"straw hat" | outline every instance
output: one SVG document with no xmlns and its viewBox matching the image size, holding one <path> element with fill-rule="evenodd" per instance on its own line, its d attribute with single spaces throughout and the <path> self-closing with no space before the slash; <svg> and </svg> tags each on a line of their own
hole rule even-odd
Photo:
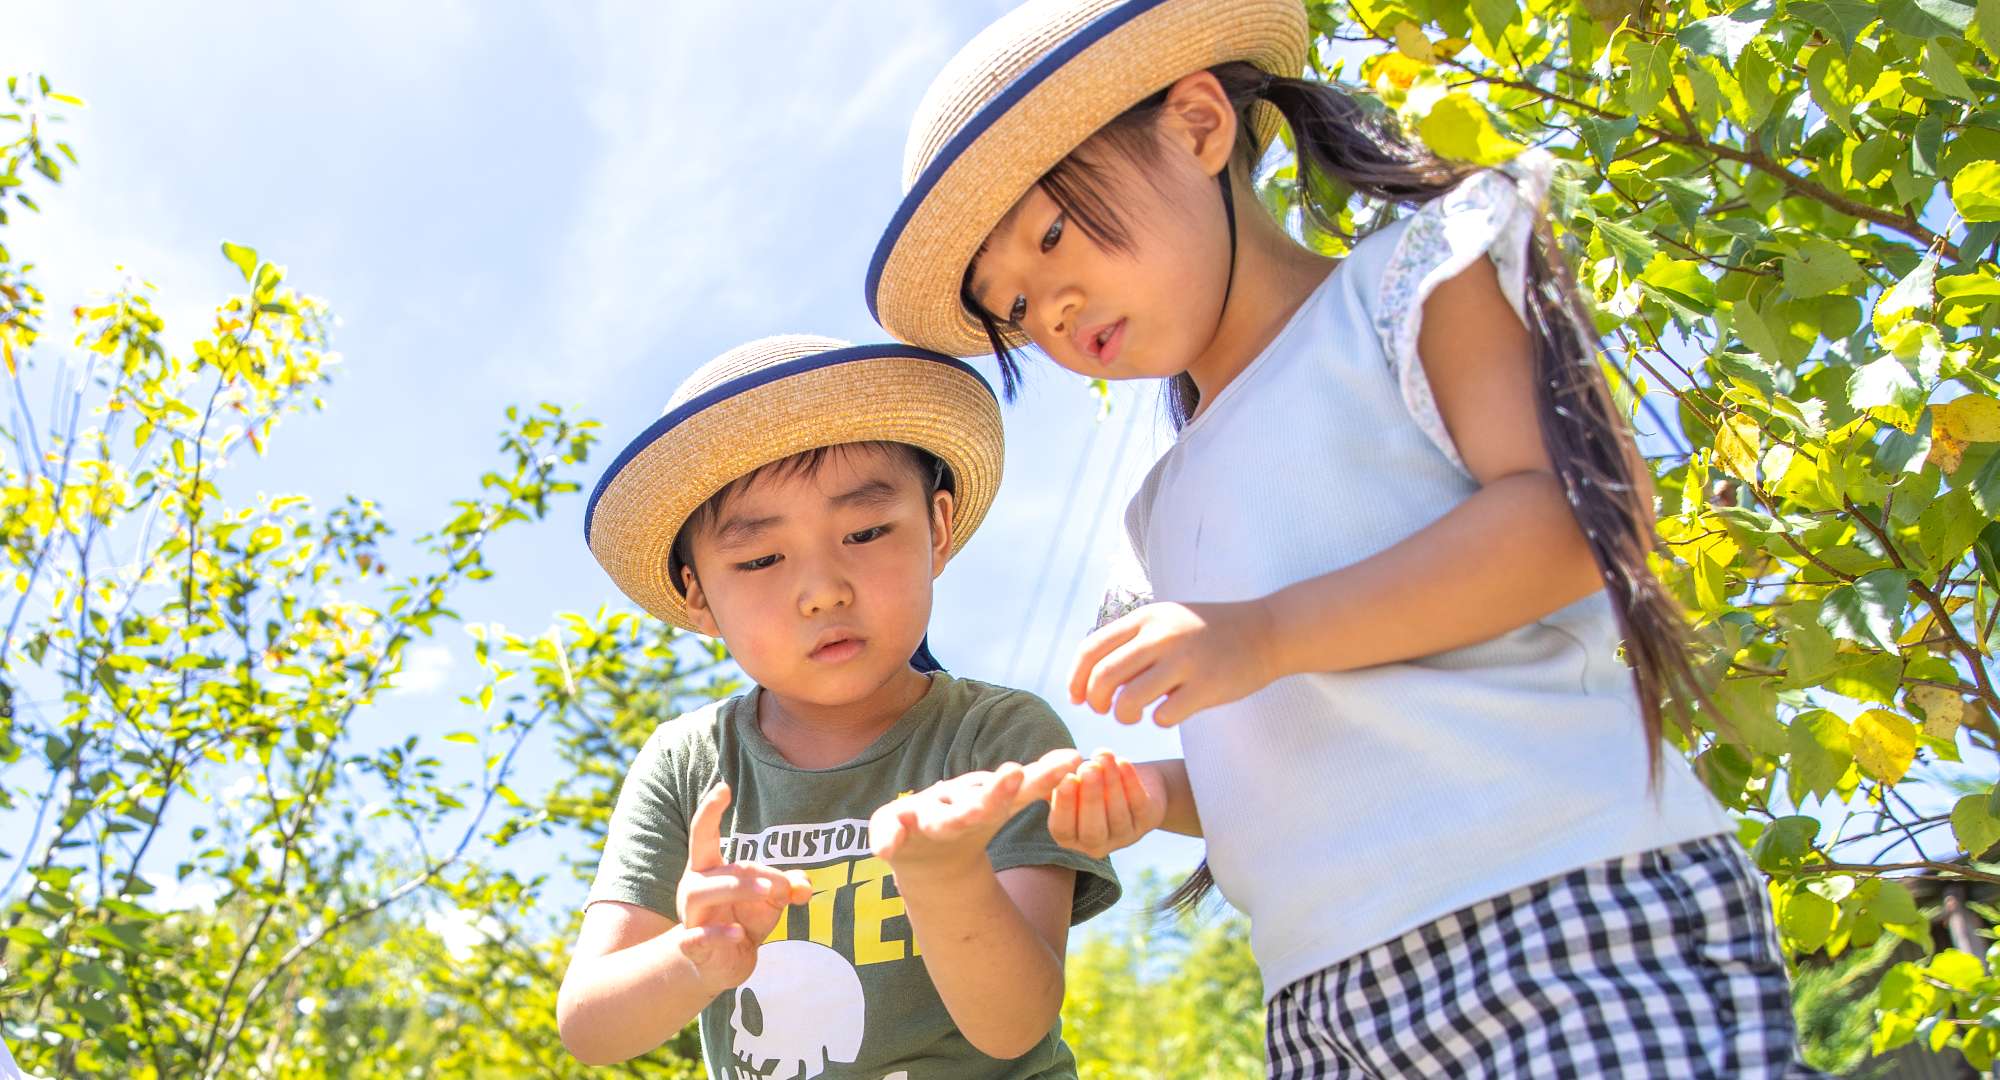
<svg viewBox="0 0 2000 1080">
<path fill-rule="evenodd" d="M 822 336 L 790 335 L 756 340 L 723 354 L 696 371 L 676 391 L 663 414 L 616 457 L 591 495 L 585 518 L 585 542 L 622 591 L 652 614 L 679 627 L 695 630 L 668 559 L 677 535 L 691 513 L 725 486 L 765 465 L 817 448 L 853 442 L 884 441 L 911 444 L 938 456 L 950 469 L 955 501 L 953 554 L 971 537 L 991 505 L 1003 472 L 1003 436 L 997 399 L 983 377 L 959 360 L 903 345 L 856 345 Z"/>
<path fill-rule="evenodd" d="M 983 241 L 1009 209 L 1052 167 L 1116 116 L 1187 74 L 1233 61 L 1248 61 L 1277 76 L 1298 76 L 1304 67 L 1310 35 L 1302 0 L 1030 0 L 981 32 L 945 66 L 919 105 L 905 150 L 903 199 L 873 256 L 865 285 L 870 312 L 896 338 L 952 355 L 970 357 L 991 348 L 984 329 L 964 308 L 960 295 L 965 271 Z M 1282 123 L 1275 109 L 1262 104 L 1252 119 L 1260 148 Z"/>
</svg>

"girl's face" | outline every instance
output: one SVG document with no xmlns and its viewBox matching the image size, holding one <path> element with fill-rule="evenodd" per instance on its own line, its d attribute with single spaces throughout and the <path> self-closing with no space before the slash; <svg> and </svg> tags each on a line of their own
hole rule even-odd
<svg viewBox="0 0 2000 1080">
<path fill-rule="evenodd" d="M 1233 114 L 1219 93 L 1189 110 L 1177 84 L 1153 124 L 1154 153 L 1135 156 L 1093 140 L 1076 152 L 1096 173 L 1127 237 L 1121 250 L 1095 240 L 1037 184 L 1010 211 L 989 236 L 969 281 L 971 297 L 998 323 L 1019 329 L 1057 364 L 1085 376 L 1109 379 L 1168 378 L 1195 364 L 1215 334 L 1225 298 L 1230 264 L 1229 236 L 1217 179 L 1234 133 Z"/>
</svg>

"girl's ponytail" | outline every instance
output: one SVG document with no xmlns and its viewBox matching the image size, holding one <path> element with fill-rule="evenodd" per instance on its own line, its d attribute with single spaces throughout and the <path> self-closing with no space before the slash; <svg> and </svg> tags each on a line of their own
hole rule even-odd
<svg viewBox="0 0 2000 1080">
<path fill-rule="evenodd" d="M 1685 731 L 1695 702 L 1709 700 L 1689 656 L 1687 627 L 1679 607 L 1652 572 L 1647 558 L 1657 545 L 1651 479 L 1599 363 L 1592 320 L 1546 217 L 1534 229 L 1527 265 L 1524 312 L 1534 354 L 1538 416 L 1544 445 L 1595 559 L 1618 620 L 1642 713 L 1652 784 L 1657 786 L 1667 711 Z M 1419 206 L 1448 192 L 1475 169 L 1443 160 L 1401 134 L 1394 118 L 1325 83 L 1272 75 L 1244 61 L 1211 68 L 1242 119 L 1244 164 L 1255 167 L 1250 115 L 1260 103 L 1278 110 L 1292 133 L 1300 209 L 1328 232 L 1339 233 L 1338 217 L 1351 194 L 1384 205 Z M 1124 248 L 1127 236 L 1094 153 L 1067 157 L 1045 176 L 1040 185 L 1091 238 L 1113 249 Z M 1164 89 L 1107 125 L 1085 145 L 1122 154 L 1143 166 L 1155 150 L 1150 131 L 1167 94 Z M 1166 388 L 1166 408 L 1177 429 L 1193 415 L 1200 398 L 1191 378 L 1181 373 Z M 1214 884 L 1206 862 L 1161 904 L 1182 912 L 1194 908 Z M 968 307 L 986 321 L 1010 391 L 1018 373 L 1005 333 L 967 294 Z"/>
</svg>

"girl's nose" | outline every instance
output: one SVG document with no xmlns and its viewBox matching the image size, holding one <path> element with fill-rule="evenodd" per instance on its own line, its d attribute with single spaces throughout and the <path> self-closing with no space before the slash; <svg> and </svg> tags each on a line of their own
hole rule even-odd
<svg viewBox="0 0 2000 1080">
<path fill-rule="evenodd" d="M 1049 312 L 1048 333 L 1050 337 L 1059 339 L 1068 337 L 1075 330 L 1076 322 L 1083 309 L 1083 296 L 1080 290 L 1073 286 L 1066 286 L 1054 292 L 1041 310 Z"/>
</svg>

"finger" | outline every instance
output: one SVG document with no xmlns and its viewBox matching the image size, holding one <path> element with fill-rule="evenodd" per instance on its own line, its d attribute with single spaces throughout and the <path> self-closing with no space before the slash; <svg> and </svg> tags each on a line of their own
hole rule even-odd
<svg viewBox="0 0 2000 1080">
<path fill-rule="evenodd" d="M 1120 647 L 1100 662 L 1089 678 L 1085 692 L 1085 703 L 1094 711 L 1102 715 L 1109 712 L 1115 693 L 1123 686 L 1162 659 L 1160 655 L 1162 646 L 1159 642 L 1134 640 Z"/>
<path fill-rule="evenodd" d="M 754 874 L 733 873 L 725 871 L 710 871 L 683 888 L 681 899 L 687 921 L 700 926 L 713 922 L 712 913 L 727 910 L 736 904 L 761 904 L 778 907 L 779 903 L 771 881 Z M 789 899 L 789 883 L 785 883 L 783 897 Z"/>
<path fill-rule="evenodd" d="M 1077 831 L 1080 780 L 1072 774 L 1061 779 L 1051 797 L 1049 824 L 1052 838 L 1061 846 L 1074 849 L 1080 842 Z"/>
<path fill-rule="evenodd" d="M 1050 751 L 1026 766 L 1023 784 L 1023 794 L 1039 792 L 1032 797 L 1037 800 L 1048 797 L 1054 790 L 1056 784 L 1065 776 L 1070 775 L 1086 760 L 1080 752 L 1072 748 L 1059 748 Z"/>
<path fill-rule="evenodd" d="M 1106 851 L 1108 835 L 1104 804 L 1104 783 L 1103 770 L 1094 763 L 1087 763 L 1079 773 L 1080 785 L 1077 830 L 1081 849 L 1094 854 Z"/>
<path fill-rule="evenodd" d="M 1184 684 L 1167 696 L 1153 711 L 1153 722 L 1160 727 L 1173 727 L 1183 722 L 1210 704 L 1192 685 Z"/>
<path fill-rule="evenodd" d="M 1157 826 L 1157 821 L 1164 815 L 1164 807 L 1155 805 L 1156 801 L 1145 785 L 1135 764 L 1120 760 L 1117 769 L 1127 802 L 1132 812 L 1135 828 L 1143 827 L 1149 830 Z"/>
<path fill-rule="evenodd" d="M 1144 720 L 1146 709 L 1156 701 L 1170 693 L 1182 682 L 1178 666 L 1163 659 L 1147 668 L 1129 681 L 1117 693 L 1114 708 L 1115 717 L 1121 724 L 1134 725 Z"/>
<path fill-rule="evenodd" d="M 790 887 L 790 895 L 789 902 L 794 905 L 808 903 L 812 896 L 812 886 L 809 878 L 803 871 L 793 870 L 785 872 L 785 876 Z"/>
<path fill-rule="evenodd" d="M 1135 830 L 1133 816 L 1123 780 L 1119 773 L 1116 761 L 1106 754 L 1097 761 L 1098 770 L 1102 778 L 1104 793 L 1104 811 L 1108 837 L 1129 841 Z"/>
<path fill-rule="evenodd" d="M 1062 749 L 1043 756 L 1024 770 L 1022 783 L 1013 800 L 1013 810 L 1017 812 L 1033 804 L 1047 800 L 1064 777 L 1071 775 L 1084 759 L 1073 749 Z"/>
<path fill-rule="evenodd" d="M 794 902 L 796 881 L 791 875 L 760 863 L 738 863 L 723 867 L 712 873 L 719 874 L 728 874 L 737 878 L 773 907 L 782 907 Z M 811 891 L 808 884 L 808 898 Z"/>
<path fill-rule="evenodd" d="M 723 815 L 731 801 L 732 795 L 729 785 L 723 782 L 718 784 L 704 796 L 689 827 L 687 868 L 689 872 L 703 872 L 722 865 L 720 832 Z"/>
<path fill-rule="evenodd" d="M 899 800 L 877 811 L 871 822 L 871 845 L 877 857 L 888 860 L 902 847 L 912 823 L 907 805 L 908 800 Z"/>
<path fill-rule="evenodd" d="M 1083 704 L 1090 675 L 1104 657 L 1137 635 L 1143 626 L 1142 612 L 1133 612 L 1095 631 L 1086 637 L 1081 644 L 1069 684 L 1070 698 L 1073 704 Z"/>
<path fill-rule="evenodd" d="M 985 819 L 1013 812 L 1016 796 L 1024 785 L 1025 771 L 1019 764 L 1010 762 L 1001 766 L 993 783 L 987 788 L 979 802 L 967 808 L 966 812 L 958 816 L 961 821 Z"/>
</svg>

